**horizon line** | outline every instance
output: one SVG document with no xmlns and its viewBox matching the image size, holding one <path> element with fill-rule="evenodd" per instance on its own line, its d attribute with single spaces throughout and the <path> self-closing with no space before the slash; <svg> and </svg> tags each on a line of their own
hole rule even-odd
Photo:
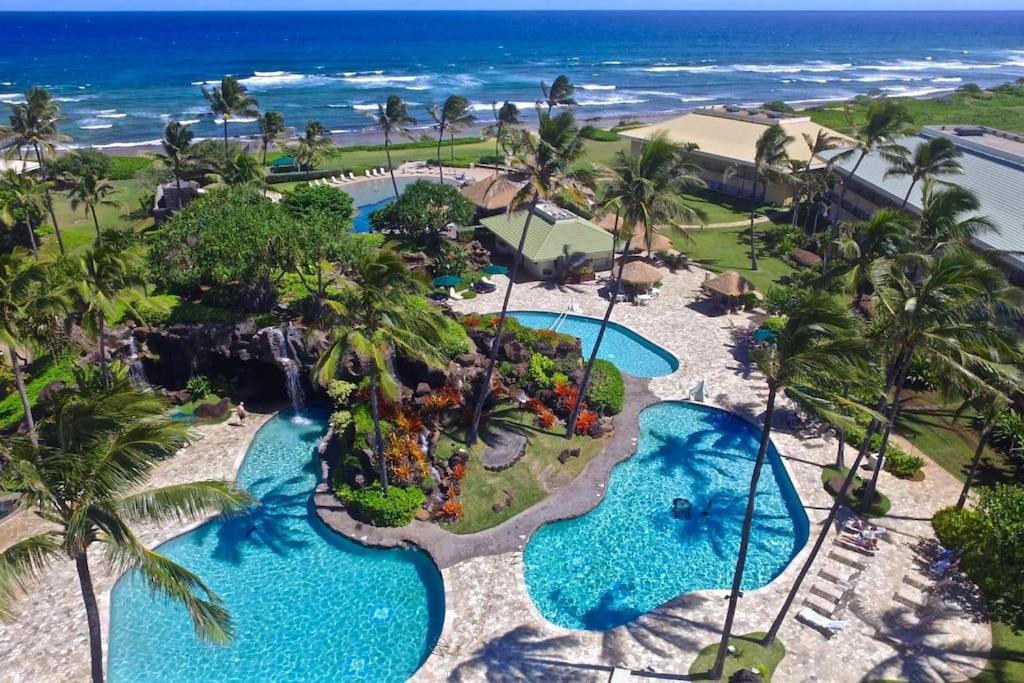
<svg viewBox="0 0 1024 683">
<path fill-rule="evenodd" d="M 507 9 L 463 9 L 443 8 L 346 8 L 342 9 L 308 8 L 287 9 L 283 8 L 269 9 L 115 9 L 44 9 L 28 10 L 0 9 L 0 14 L 44 15 L 49 14 L 219 14 L 344 13 L 418 13 L 437 12 L 460 13 L 617 13 L 713 13 L 768 14 L 800 13 L 805 14 L 838 14 L 842 13 L 861 14 L 920 14 L 924 13 L 947 14 L 1010 13 L 1024 14 L 1024 8 L 941 9 L 937 8 L 911 9 L 742 9 L 738 8 L 708 9 L 676 9 L 654 8 L 619 9 Z"/>
</svg>

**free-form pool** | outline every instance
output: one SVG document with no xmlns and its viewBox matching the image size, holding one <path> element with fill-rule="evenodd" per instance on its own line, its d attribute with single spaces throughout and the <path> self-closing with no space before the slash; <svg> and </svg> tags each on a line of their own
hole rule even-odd
<svg viewBox="0 0 1024 683">
<path fill-rule="evenodd" d="M 314 448 L 325 427 L 326 416 L 294 422 L 285 415 L 274 417 L 256 434 L 237 479 L 262 504 L 240 519 L 216 519 L 163 545 L 159 550 L 200 575 L 223 599 L 235 620 L 235 639 L 223 648 L 198 641 L 183 607 L 153 595 L 135 574 L 127 574 L 117 582 L 111 596 L 109 668 L 110 681 L 402 681 L 410 677 L 426 658 L 440 634 L 445 609 L 441 576 L 429 557 L 421 551 L 371 549 L 346 540 L 322 525 L 312 506 L 311 493 L 320 471 Z"/>
<path fill-rule="evenodd" d="M 639 377 L 657 377 L 671 374 L 678 369 L 679 363 L 674 355 L 626 327 L 610 321 L 597 356 L 613 363 L 623 372 Z M 568 315 L 557 325 L 558 332 L 581 338 L 585 358 L 589 358 L 602 322 L 598 319 L 575 315 Z M 558 318 L 560 314 L 538 311 L 509 311 L 521 324 L 536 329 L 550 328 Z"/>
<path fill-rule="evenodd" d="M 345 192 L 352 196 L 354 204 L 357 208 L 357 213 L 353 220 L 353 232 L 360 233 L 367 233 L 372 231 L 369 219 L 370 214 L 389 205 L 395 200 L 393 187 L 389 176 L 386 177 L 362 180 L 342 187 Z M 396 183 L 400 194 L 410 185 L 420 180 L 426 180 L 432 182 L 438 181 L 430 178 L 396 177 Z"/>
<path fill-rule="evenodd" d="M 640 416 L 641 437 L 635 454 L 613 470 L 606 497 L 593 511 L 576 518 L 544 525 L 531 538 L 524 554 L 525 576 L 530 595 L 542 614 L 553 623 L 571 628 L 603 631 L 626 623 L 681 595 L 698 590 L 728 588 L 732 581 L 751 474 L 759 443 L 759 430 L 731 413 L 695 404 L 668 401 L 646 409 Z M 766 585 L 783 570 L 808 538 L 808 519 L 776 451 L 771 446 L 759 483 L 755 518 L 742 587 L 748 590 Z M 692 502 L 691 518 L 676 518 L 672 513 L 673 501 L 680 497 Z"/>
</svg>

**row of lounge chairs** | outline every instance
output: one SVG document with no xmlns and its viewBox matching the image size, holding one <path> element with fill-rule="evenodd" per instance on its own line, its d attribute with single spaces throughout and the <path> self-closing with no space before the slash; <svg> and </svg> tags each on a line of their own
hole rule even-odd
<svg viewBox="0 0 1024 683">
<path fill-rule="evenodd" d="M 488 294 L 496 291 L 497 286 L 490 278 L 484 277 L 472 283 L 471 289 L 478 294 Z M 464 299 L 463 295 L 454 289 L 454 287 L 449 287 L 447 294 L 441 293 L 434 298 L 442 300 L 446 299 L 454 301 L 460 301 Z"/>
<path fill-rule="evenodd" d="M 364 175 L 358 176 L 352 172 L 346 173 L 342 172 L 334 176 L 326 178 L 314 179 L 311 184 L 315 186 L 326 185 L 339 185 L 367 178 L 378 178 L 387 177 L 391 174 L 385 167 L 369 169 L 364 171 Z"/>
</svg>

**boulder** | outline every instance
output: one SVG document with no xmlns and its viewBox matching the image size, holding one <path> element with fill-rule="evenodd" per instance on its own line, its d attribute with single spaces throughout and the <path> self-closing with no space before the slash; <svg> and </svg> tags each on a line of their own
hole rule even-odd
<svg viewBox="0 0 1024 683">
<path fill-rule="evenodd" d="M 505 343 L 502 347 L 502 358 L 514 364 L 518 364 L 525 363 L 529 361 L 530 354 L 529 350 L 520 342 L 513 340 Z"/>
<path fill-rule="evenodd" d="M 464 353 L 457 356 L 456 355 L 455 362 L 463 367 L 481 367 L 485 365 L 487 361 L 486 357 L 479 353 Z"/>
<path fill-rule="evenodd" d="M 417 385 L 415 392 L 416 397 L 422 397 L 432 392 L 431 388 L 426 382 L 422 382 Z"/>
<path fill-rule="evenodd" d="M 492 506 L 492 509 L 495 513 L 499 514 L 511 507 L 515 500 L 514 494 L 510 491 L 505 489 Z"/>
<path fill-rule="evenodd" d="M 196 407 L 193 415 L 200 420 L 220 420 L 226 418 L 232 404 L 226 396 L 216 403 L 203 403 Z"/>
<path fill-rule="evenodd" d="M 55 380 L 46 384 L 37 396 L 37 403 L 41 405 L 48 403 L 55 395 L 67 388 L 67 384 L 60 380 Z"/>
<path fill-rule="evenodd" d="M 173 405 L 182 405 L 190 400 L 191 400 L 191 393 L 186 389 L 174 391 L 164 389 L 163 393 Z"/>
<path fill-rule="evenodd" d="M 414 514 L 414 518 L 418 521 L 424 521 L 422 522 L 430 521 L 431 515 L 429 511 L 423 508 L 418 508 Z"/>
<path fill-rule="evenodd" d="M 546 356 L 551 357 L 555 356 L 555 347 L 546 341 L 541 340 L 537 342 L 534 348 L 535 352 Z"/>
</svg>

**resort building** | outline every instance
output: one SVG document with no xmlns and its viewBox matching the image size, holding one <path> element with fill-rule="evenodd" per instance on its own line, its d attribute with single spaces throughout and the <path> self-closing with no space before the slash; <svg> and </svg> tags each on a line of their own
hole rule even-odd
<svg viewBox="0 0 1024 683">
<path fill-rule="evenodd" d="M 753 171 L 756 143 L 768 127 L 778 123 L 794 140 L 786 147 L 790 159 L 804 163 L 811 162 L 811 169 L 824 168 L 825 162 L 811 158 L 811 151 L 805 141 L 805 134 L 814 140 L 822 129 L 830 135 L 844 138 L 840 134 L 816 124 L 807 116 L 797 116 L 754 109 L 727 106 L 703 108 L 659 123 L 621 132 L 623 137 L 632 140 L 632 153 L 637 154 L 645 142 L 660 133 L 665 133 L 669 140 L 678 145 L 697 145 L 691 155 L 708 187 L 713 190 L 743 197 L 750 197 L 752 193 Z M 759 182 L 757 191 L 759 200 L 770 203 L 784 204 L 792 198 L 792 187 L 784 183 L 768 182 L 763 186 Z"/>
<path fill-rule="evenodd" d="M 539 204 L 535 210 L 523 249 L 523 267 L 533 277 L 547 279 L 573 271 L 589 268 L 596 272 L 611 269 L 613 255 L 612 246 L 613 238 L 607 231 L 567 210 L 551 204 Z M 482 226 L 495 237 L 495 250 L 498 254 L 510 256 L 515 253 L 523 233 L 528 212 L 524 210 L 509 214 L 502 214 L 481 219 Z"/>
<path fill-rule="evenodd" d="M 954 142 L 963 154 L 959 160 L 963 173 L 940 179 L 957 184 L 971 191 L 978 197 L 981 207 L 979 213 L 994 222 L 998 230 L 978 235 L 973 241 L 974 247 L 986 253 L 1007 270 L 1012 279 L 1018 282 L 1024 280 L 1024 159 L 1024 136 L 979 126 L 927 126 L 917 135 L 901 138 L 895 141 L 911 151 L 929 138 L 944 137 Z M 906 209 L 920 214 L 922 198 L 923 183 L 916 183 L 911 191 L 911 179 L 905 176 L 885 177 L 891 165 L 876 151 L 865 157 L 851 181 L 849 177 L 856 160 L 856 155 L 835 163 L 834 168 L 850 184 L 837 217 L 840 221 L 864 220 L 880 207 L 900 207 L 910 191 Z M 824 161 L 830 161 L 843 150 L 828 150 L 818 156 Z M 833 201 L 837 201 L 841 186 L 833 191 Z"/>
</svg>

